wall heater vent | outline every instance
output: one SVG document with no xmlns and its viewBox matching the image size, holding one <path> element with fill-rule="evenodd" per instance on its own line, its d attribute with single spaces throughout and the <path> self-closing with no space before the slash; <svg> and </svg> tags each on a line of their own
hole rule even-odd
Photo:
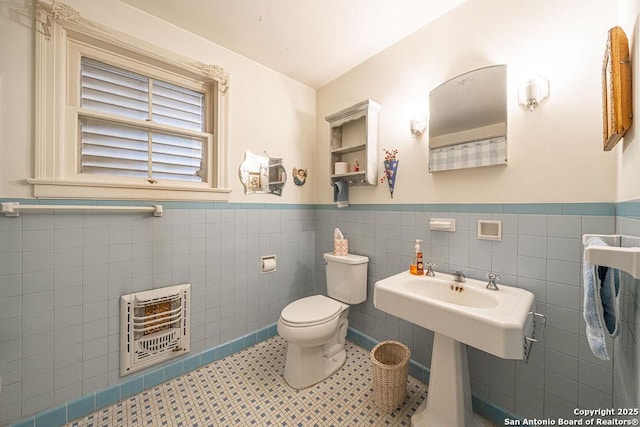
<svg viewBox="0 0 640 427">
<path fill-rule="evenodd" d="M 135 293 L 121 296 L 120 375 L 124 376 L 159 363 L 188 353 L 190 349 L 190 283 Z"/>
</svg>

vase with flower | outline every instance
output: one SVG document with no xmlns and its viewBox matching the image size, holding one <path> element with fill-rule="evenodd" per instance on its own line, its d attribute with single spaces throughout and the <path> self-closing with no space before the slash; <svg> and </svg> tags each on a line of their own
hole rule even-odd
<svg viewBox="0 0 640 427">
<path fill-rule="evenodd" d="M 387 180 L 389 187 L 391 198 L 393 198 L 393 194 L 396 180 L 398 161 L 397 156 L 398 152 L 397 148 L 390 151 L 383 149 L 385 154 L 383 163 L 385 171 L 381 179 L 381 183 Z"/>
</svg>

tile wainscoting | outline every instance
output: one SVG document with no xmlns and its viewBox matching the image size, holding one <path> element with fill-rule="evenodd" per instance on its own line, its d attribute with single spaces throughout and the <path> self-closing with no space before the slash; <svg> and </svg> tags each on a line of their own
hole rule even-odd
<svg viewBox="0 0 640 427">
<path fill-rule="evenodd" d="M 333 229 L 338 226 L 349 241 L 350 252 L 366 255 L 370 258 L 368 301 L 351 309 L 350 326 L 379 341 L 390 339 L 399 340 L 411 348 L 413 359 L 424 366 L 430 366 L 433 333 L 429 331 L 377 310 L 372 303 L 373 283 L 408 268 L 414 248 L 414 239 L 421 239 L 425 261 L 437 263 L 436 271 L 462 270 L 468 277 L 483 280 L 488 272 L 500 273 L 502 284 L 526 288 L 536 295 L 536 311 L 546 315 L 547 325 L 544 340 L 535 344 L 528 362 L 503 360 L 474 349 L 468 349 L 472 393 L 521 417 L 541 419 L 573 419 L 575 408 L 636 407 L 638 399 L 638 367 L 637 322 L 639 309 L 637 285 L 631 287 L 631 296 L 624 300 L 627 332 L 616 343 L 616 357 L 607 363 L 593 356 L 588 345 L 582 313 L 582 233 L 611 234 L 616 232 L 616 223 L 625 225 L 628 234 L 640 235 L 640 220 L 615 217 L 616 205 L 607 203 L 577 204 L 464 204 L 393 206 L 363 205 L 340 211 L 329 206 L 319 207 L 316 213 L 316 256 L 332 249 Z M 502 220 L 502 241 L 477 240 L 477 223 L 479 219 Z M 456 232 L 429 231 L 428 222 L 430 218 L 456 218 Z M 325 292 L 323 269 L 316 266 L 315 293 Z M 628 212 L 640 212 L 637 204 L 623 207 Z M 624 399 L 623 390 L 634 390 Z"/>
<path fill-rule="evenodd" d="M 3 379 L 0 424 L 22 419 L 26 421 L 45 411 L 54 411 L 86 396 L 101 396 L 99 400 L 109 401 L 119 387 L 121 397 L 145 383 L 141 379 L 118 378 L 118 295 L 183 282 L 192 282 L 194 307 L 192 354 L 204 354 L 220 346 L 239 347 L 238 341 L 271 327 L 283 307 L 295 298 L 326 291 L 322 253 L 332 249 L 333 229 L 339 226 L 349 241 L 350 251 L 369 256 L 369 301 L 351 308 L 350 337 L 355 343 L 367 336 L 371 342 L 397 338 L 411 348 L 415 366 L 430 366 L 431 332 L 375 310 L 371 302 L 374 281 L 407 268 L 416 237 L 423 239 L 424 257 L 437 263 L 436 271 L 463 270 L 470 277 L 482 279 L 486 271 L 499 272 L 503 283 L 530 289 L 536 296 L 537 310 L 546 314 L 549 322 L 544 340 L 534 347 L 529 363 L 501 360 L 476 350 L 469 350 L 474 409 L 485 408 L 495 416 L 483 415 L 497 423 L 510 413 L 522 417 L 564 417 L 575 408 L 599 407 L 637 401 L 638 355 L 637 337 L 638 284 L 625 300 L 626 335 L 616 341 L 615 361 L 605 363 L 592 356 L 587 345 L 581 313 L 581 234 L 586 233 L 613 233 L 623 226 L 626 234 L 640 235 L 640 203 L 500 204 L 351 205 L 346 211 L 323 205 L 234 204 L 168 202 L 162 219 L 139 214 L 25 213 L 18 218 L 0 218 L 0 276 L 0 370 Z M 476 240 L 476 219 L 502 219 L 504 238 L 501 242 Z M 456 217 L 457 233 L 429 232 L 428 217 Z M 277 254 L 278 268 L 275 273 L 259 274 L 260 255 Z M 193 360 L 188 357 L 156 369 L 173 372 L 192 367 Z M 145 373 L 150 381 L 160 380 L 152 369 Z"/>
</svg>

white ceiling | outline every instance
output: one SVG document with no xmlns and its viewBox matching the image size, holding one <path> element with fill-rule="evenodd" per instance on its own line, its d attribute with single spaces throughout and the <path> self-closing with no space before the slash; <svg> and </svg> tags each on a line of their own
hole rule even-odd
<svg viewBox="0 0 640 427">
<path fill-rule="evenodd" d="M 130 5 L 203 37 L 316 89 L 322 86 L 451 10 L 466 0 L 121 0 Z"/>
</svg>

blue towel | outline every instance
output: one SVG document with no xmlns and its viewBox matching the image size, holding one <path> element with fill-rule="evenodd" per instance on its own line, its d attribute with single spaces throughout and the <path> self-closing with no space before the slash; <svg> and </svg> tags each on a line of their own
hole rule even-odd
<svg viewBox="0 0 640 427">
<path fill-rule="evenodd" d="M 589 263 L 584 258 L 583 263 L 584 287 L 584 315 L 587 338 L 591 349 L 594 355 L 603 360 L 610 360 L 606 344 L 605 333 L 611 337 L 617 336 L 619 331 L 618 324 L 618 314 L 619 304 L 618 300 L 619 282 L 619 273 L 617 269 L 601 266 L 595 266 Z M 585 248 L 592 246 L 607 246 L 601 238 L 593 237 L 585 243 Z"/>
<path fill-rule="evenodd" d="M 337 207 L 340 208 L 344 207 L 348 207 L 348 183 L 342 180 L 334 181 L 334 203 L 336 203 Z"/>
<path fill-rule="evenodd" d="M 617 336 L 619 332 L 618 311 L 619 313 L 619 301 L 618 297 L 619 289 L 619 273 L 617 269 L 599 266 L 598 269 L 598 274 L 601 282 L 600 295 L 603 311 L 603 319 L 608 333 L 613 339 Z"/>
</svg>

